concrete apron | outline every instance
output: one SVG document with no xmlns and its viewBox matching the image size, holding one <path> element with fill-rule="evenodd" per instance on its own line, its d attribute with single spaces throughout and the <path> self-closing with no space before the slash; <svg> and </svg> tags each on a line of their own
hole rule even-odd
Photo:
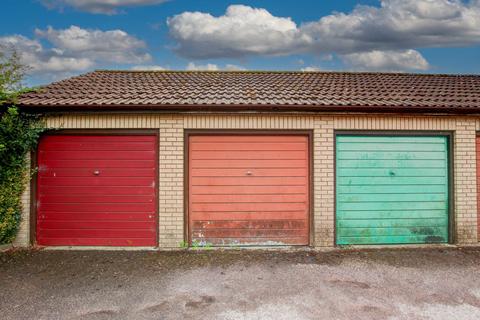
<svg viewBox="0 0 480 320">
<path fill-rule="evenodd" d="M 465 245 L 445 244 L 419 244 L 397 245 L 356 245 L 348 246 L 326 247 L 290 246 L 265 246 L 211 247 L 204 248 L 200 247 L 178 248 L 141 247 L 120 247 L 98 246 L 51 246 L 45 247 L 35 246 L 30 248 L 52 251 L 137 251 L 156 251 L 160 252 L 175 251 L 213 251 L 236 250 L 280 251 L 281 252 L 336 252 L 360 251 L 365 250 L 371 251 L 374 250 L 391 250 L 414 249 L 425 249 L 442 248 L 449 249 L 467 247 L 480 247 L 480 243 L 476 244 Z M 0 251 L 6 251 L 14 247 L 11 245 L 5 245 L 3 246 L 9 246 L 2 250 L 2 246 L 0 246 Z"/>
</svg>

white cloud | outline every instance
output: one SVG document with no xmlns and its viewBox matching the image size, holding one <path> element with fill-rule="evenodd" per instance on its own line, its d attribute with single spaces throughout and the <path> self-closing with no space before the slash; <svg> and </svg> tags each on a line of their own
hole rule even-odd
<svg viewBox="0 0 480 320">
<path fill-rule="evenodd" d="M 209 63 L 208 64 L 198 65 L 192 62 L 189 62 L 185 69 L 191 71 L 196 71 L 200 70 L 207 71 L 217 71 L 221 70 L 230 71 L 242 71 L 247 69 L 245 68 L 237 65 L 231 64 L 227 64 L 223 67 L 219 67 L 218 65 Z"/>
<path fill-rule="evenodd" d="M 119 8 L 123 7 L 142 6 L 158 4 L 168 0 L 41 0 L 43 4 L 47 7 L 51 9 L 55 8 L 59 9 L 63 9 L 65 7 L 72 7 L 80 11 L 82 11 L 99 14 L 116 14 L 120 12 Z"/>
<path fill-rule="evenodd" d="M 306 66 L 308 67 L 301 68 L 300 71 L 307 72 L 311 72 L 320 71 L 322 70 L 318 67 L 314 66 Z"/>
<path fill-rule="evenodd" d="M 131 70 L 138 71 L 159 71 L 166 70 L 168 69 L 164 67 L 159 65 L 139 65 L 131 67 Z"/>
<path fill-rule="evenodd" d="M 42 74 L 54 79 L 61 77 L 68 76 L 73 72 L 85 71 L 101 63 L 123 63 L 127 64 L 148 62 L 152 59 L 146 51 L 146 46 L 144 42 L 137 39 L 120 30 L 103 31 L 97 30 L 87 30 L 72 25 L 69 29 L 59 30 L 49 28 L 45 30 L 36 30 L 37 38 L 31 39 L 21 35 L 15 35 L 0 37 L 0 45 L 14 47 L 21 55 L 22 62 L 31 67 L 31 74 Z M 41 43 L 42 38 L 47 40 L 47 46 Z"/>
<path fill-rule="evenodd" d="M 94 65 L 94 61 L 88 58 L 68 56 L 63 56 L 57 49 L 46 49 L 38 40 L 32 39 L 19 35 L 14 35 L 12 36 L 0 37 L 0 45 L 2 46 L 15 48 L 19 53 L 24 64 L 31 68 L 31 73 L 38 73 L 45 72 L 49 73 L 60 72 L 82 71 L 91 67 Z"/>
<path fill-rule="evenodd" d="M 346 59 L 353 62 L 360 61 L 360 57 L 369 61 L 378 60 L 379 52 L 397 52 L 389 65 L 401 66 L 403 60 L 415 58 L 417 63 L 413 69 L 425 70 L 420 53 L 413 54 L 410 50 L 414 48 L 468 46 L 480 43 L 480 0 L 463 1 L 459 0 L 380 0 L 380 7 L 368 6 L 357 6 L 351 13 L 335 13 L 298 26 L 289 17 L 275 17 L 266 10 L 242 5 L 230 5 L 223 16 L 215 17 L 207 13 L 195 12 L 185 12 L 168 19 L 170 34 L 177 44 L 176 49 L 183 56 L 200 59 L 217 58 L 237 58 L 252 55 L 283 55 L 307 53 L 328 57 L 332 54 L 346 55 L 363 53 L 363 56 L 352 56 Z"/>
<path fill-rule="evenodd" d="M 219 70 L 219 69 L 218 65 L 209 63 L 208 64 L 200 65 L 196 65 L 195 63 L 191 62 L 189 62 L 185 69 L 191 71 L 203 70 L 206 71 L 215 71 Z"/>
<path fill-rule="evenodd" d="M 220 17 L 215 17 L 207 13 L 195 12 L 186 12 L 168 19 L 167 23 L 172 37 L 178 42 L 177 50 L 182 55 L 195 58 L 240 57 L 251 54 L 273 55 L 293 53 L 297 50 L 297 46 L 302 42 L 301 35 L 295 23 L 289 18 L 274 17 L 266 9 L 256 9 L 242 5 L 232 5 L 227 8 L 225 15 Z"/>
<path fill-rule="evenodd" d="M 145 52 L 146 44 L 142 41 L 121 30 L 111 30 L 107 31 L 83 29 L 72 25 L 69 29 L 58 30 L 48 27 L 46 31 L 37 29 L 35 32 L 38 37 L 47 39 L 53 45 L 60 50 L 74 54 L 86 56 L 93 55 L 95 59 L 120 63 L 140 63 L 151 59 L 150 55 Z"/>
<path fill-rule="evenodd" d="M 48 58 L 48 60 L 41 63 L 42 64 L 37 64 L 37 68 L 34 68 L 37 72 L 43 70 L 53 72 L 68 72 L 85 70 L 94 66 L 94 62 L 87 58 L 62 57 L 52 56 Z"/>
<path fill-rule="evenodd" d="M 393 51 L 380 51 L 376 50 L 367 52 L 347 54 L 342 56 L 342 59 L 350 66 L 354 69 L 359 70 L 390 71 L 417 70 L 428 70 L 429 65 L 425 58 L 417 51 L 409 49 L 411 50 Z"/>
<path fill-rule="evenodd" d="M 223 70 L 230 71 L 243 71 L 247 70 L 247 69 L 241 66 L 240 66 L 233 64 L 226 64 L 224 68 L 223 69 Z"/>
<path fill-rule="evenodd" d="M 349 14 L 337 13 L 324 17 L 317 21 L 308 23 L 302 26 L 302 32 L 313 40 L 310 50 L 314 52 L 328 52 L 347 53 L 376 50 L 409 49 L 423 47 L 460 46 L 480 43 L 480 1 L 465 3 L 459 0 L 382 0 L 380 8 L 368 6 L 359 6 Z"/>
</svg>

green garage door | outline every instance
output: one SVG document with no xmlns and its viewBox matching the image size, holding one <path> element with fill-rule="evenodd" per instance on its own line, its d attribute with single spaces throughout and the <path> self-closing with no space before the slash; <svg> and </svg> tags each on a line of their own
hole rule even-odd
<svg viewBox="0 0 480 320">
<path fill-rule="evenodd" d="M 336 240 L 338 245 L 359 244 L 388 244 L 443 243 L 448 241 L 448 157 L 446 137 L 418 136 L 366 136 L 338 135 L 336 141 Z"/>
</svg>

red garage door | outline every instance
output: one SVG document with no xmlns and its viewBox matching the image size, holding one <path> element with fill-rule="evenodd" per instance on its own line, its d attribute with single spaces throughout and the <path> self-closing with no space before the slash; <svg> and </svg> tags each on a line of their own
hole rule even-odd
<svg viewBox="0 0 480 320">
<path fill-rule="evenodd" d="M 38 149 L 37 213 L 36 237 L 38 245 L 83 245 L 106 246 L 156 246 L 157 197 L 156 186 L 157 175 L 156 136 L 94 135 L 53 135 L 44 137 L 40 142 Z"/>
<path fill-rule="evenodd" d="M 192 135 L 189 139 L 189 226 L 190 240 L 199 243 L 219 245 L 307 245 L 309 241 L 309 156 L 307 136 L 263 135 Z"/>
</svg>

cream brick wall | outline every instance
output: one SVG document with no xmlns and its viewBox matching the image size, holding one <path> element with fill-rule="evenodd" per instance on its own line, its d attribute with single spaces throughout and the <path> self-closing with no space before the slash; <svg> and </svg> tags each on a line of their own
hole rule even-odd
<svg viewBox="0 0 480 320">
<path fill-rule="evenodd" d="M 455 240 L 457 244 L 477 243 L 476 171 L 475 158 L 475 135 L 480 125 L 480 121 L 474 118 L 437 116 L 361 115 L 259 115 L 206 115 L 118 114 L 112 115 L 97 114 L 93 115 L 77 115 L 51 116 L 46 120 L 50 127 L 69 129 L 93 128 L 98 129 L 133 129 L 150 128 L 159 129 L 159 248 L 176 248 L 184 237 L 184 129 L 252 129 L 313 130 L 313 159 L 314 241 L 315 245 L 321 247 L 330 247 L 334 245 L 334 142 L 334 130 L 371 130 L 448 131 L 453 132 L 455 177 L 454 182 Z M 28 228 L 22 228 L 17 239 L 27 239 Z M 28 214 L 24 220 L 28 221 Z"/>
</svg>

